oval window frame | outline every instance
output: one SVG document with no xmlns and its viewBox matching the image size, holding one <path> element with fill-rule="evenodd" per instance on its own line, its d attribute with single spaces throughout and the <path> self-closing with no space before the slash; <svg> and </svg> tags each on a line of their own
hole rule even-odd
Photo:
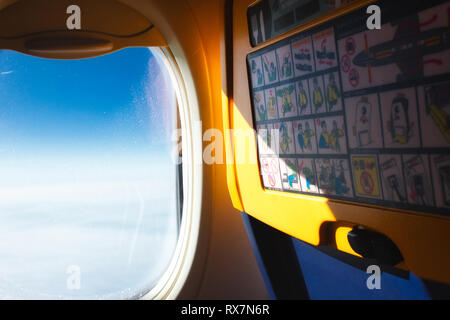
<svg viewBox="0 0 450 320">
<path fill-rule="evenodd" d="M 202 136 L 202 130 L 197 97 L 194 93 L 193 81 L 185 81 L 174 56 L 168 47 L 151 47 L 156 58 L 165 65 L 175 90 L 178 113 L 180 121 L 182 156 L 182 179 L 183 205 L 181 211 L 181 220 L 176 247 L 166 271 L 161 276 L 158 282 L 144 294 L 140 295 L 140 299 L 149 300 L 176 299 L 182 290 L 191 271 L 196 256 L 201 224 L 201 209 L 203 190 Z M 173 140 L 178 141 L 178 135 L 174 133 Z"/>
</svg>

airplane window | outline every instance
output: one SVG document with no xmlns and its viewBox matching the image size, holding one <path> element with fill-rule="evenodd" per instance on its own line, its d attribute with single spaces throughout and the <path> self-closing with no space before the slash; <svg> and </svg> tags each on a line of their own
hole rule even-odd
<svg viewBox="0 0 450 320">
<path fill-rule="evenodd" d="M 163 56 L 157 49 L 139 48 L 129 48 L 103 56 L 77 60 L 55 60 L 38 58 L 6 50 L 0 52 L 0 299 L 108 299 L 135 298 L 144 294 L 154 286 L 168 266 L 176 247 L 179 225 L 178 203 L 180 196 L 176 194 L 180 180 L 176 173 L 181 170 L 173 160 L 174 143 L 171 135 L 177 127 L 178 110 L 174 86 L 170 80 Z"/>
</svg>

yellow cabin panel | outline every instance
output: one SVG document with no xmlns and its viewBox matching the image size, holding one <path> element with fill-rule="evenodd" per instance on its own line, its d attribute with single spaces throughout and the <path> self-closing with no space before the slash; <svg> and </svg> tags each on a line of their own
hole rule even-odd
<svg viewBox="0 0 450 320">
<path fill-rule="evenodd" d="M 248 10 L 260 2 L 244 0 L 236 1 L 233 10 L 233 71 L 234 99 L 230 105 L 231 128 L 234 129 L 235 174 L 241 202 L 243 211 L 269 225 L 294 237 L 314 245 L 328 245 L 357 256 L 345 237 L 353 226 L 361 226 L 385 235 L 396 244 L 404 258 L 404 265 L 400 266 L 426 279 L 450 283 L 450 277 L 447 272 L 450 267 L 450 243 L 448 239 L 450 224 L 447 206 L 443 198 L 446 191 L 437 190 L 440 183 L 438 176 L 445 174 L 449 146 L 446 137 L 445 121 L 436 121 L 443 108 L 435 109 L 430 102 L 430 114 L 419 121 L 423 103 L 415 103 L 416 95 L 423 101 L 444 90 L 450 70 L 444 58 L 447 47 L 433 47 L 429 54 L 443 63 L 443 70 L 434 69 L 433 62 L 427 62 L 420 71 L 425 79 L 432 79 L 436 84 L 424 86 L 421 81 L 397 88 L 395 83 L 408 81 L 406 77 L 412 68 L 393 56 L 402 48 L 396 43 L 408 37 L 400 26 L 385 24 L 383 37 L 389 33 L 393 40 L 391 49 L 367 30 L 348 32 L 349 36 L 333 39 L 347 27 L 339 18 L 362 10 L 375 1 L 355 1 L 262 40 L 257 28 L 248 25 L 252 18 Z M 431 33 L 448 30 L 447 1 L 433 7 L 421 10 L 417 16 L 418 26 L 430 22 L 430 27 L 420 29 L 410 42 L 424 44 L 429 50 L 436 43 Z M 366 126 L 368 109 L 376 119 L 379 130 L 367 132 Z M 433 132 L 441 135 L 439 144 L 428 137 L 428 126 L 433 127 L 434 122 L 436 126 Z M 409 99 L 410 119 L 400 123 L 405 114 L 405 99 Z M 306 98 L 310 98 L 310 114 L 299 108 Z M 308 170 L 299 171 L 314 166 L 317 182 L 308 178 Z M 310 129 L 314 125 L 316 144 L 312 147 Z M 299 63 L 314 53 L 315 63 Z M 278 145 L 267 142 L 278 133 Z M 404 168 L 393 174 L 394 165 L 400 163 Z M 326 183 L 331 171 L 335 180 Z M 253 19 L 255 27 L 262 24 Z M 383 106 L 368 107 L 370 103 Z M 442 106 L 447 102 L 437 99 Z M 436 21 L 427 21 L 435 15 Z M 307 88 L 302 97 L 301 88 Z M 268 131 L 273 133 L 268 141 Z M 302 154 L 310 146 L 310 152 Z"/>
</svg>

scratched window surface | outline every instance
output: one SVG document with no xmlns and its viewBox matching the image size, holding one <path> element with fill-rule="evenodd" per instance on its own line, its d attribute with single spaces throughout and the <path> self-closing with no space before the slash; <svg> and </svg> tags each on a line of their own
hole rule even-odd
<svg viewBox="0 0 450 320">
<path fill-rule="evenodd" d="M 172 157 L 171 135 L 176 123 L 176 103 L 173 88 L 161 58 L 157 53 L 146 48 L 130 48 L 104 56 L 88 59 L 63 61 L 37 58 L 10 51 L 0 51 L 0 299 L 111 299 L 136 297 L 152 287 L 165 270 L 174 251 L 178 235 L 175 186 L 176 172 Z"/>
</svg>

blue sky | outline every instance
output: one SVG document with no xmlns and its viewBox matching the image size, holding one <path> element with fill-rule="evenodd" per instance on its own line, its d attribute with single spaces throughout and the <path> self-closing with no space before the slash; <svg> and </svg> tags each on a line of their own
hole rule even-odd
<svg viewBox="0 0 450 320">
<path fill-rule="evenodd" d="M 158 96 L 157 91 L 165 90 L 160 69 L 151 52 L 145 48 L 132 48 L 96 58 L 67 61 L 37 58 L 10 51 L 0 51 L 0 99 L 2 107 L 0 113 L 0 135 L 7 138 L 0 140 L 0 150 L 8 146 L 8 141 L 17 148 L 22 147 L 35 152 L 56 153 L 98 152 L 121 153 L 129 151 L 138 152 L 167 152 L 167 133 L 161 125 L 167 123 L 169 115 L 166 110 L 160 110 L 162 105 L 167 104 L 168 97 L 159 94 L 159 98 L 167 101 L 154 101 L 152 97 Z"/>
<path fill-rule="evenodd" d="M 175 97 L 166 70 L 148 48 L 129 48 L 101 57 L 70 61 L 41 59 L 10 51 L 0 51 L 0 261 L 0 298 L 40 299 L 55 298 L 121 298 L 135 295 L 152 286 L 167 266 L 176 244 L 178 230 L 175 191 L 175 168 L 170 157 L 173 150 L 171 139 L 175 116 Z M 81 270 L 81 290 L 68 290 L 66 284 L 68 266 L 77 265 Z"/>
</svg>

